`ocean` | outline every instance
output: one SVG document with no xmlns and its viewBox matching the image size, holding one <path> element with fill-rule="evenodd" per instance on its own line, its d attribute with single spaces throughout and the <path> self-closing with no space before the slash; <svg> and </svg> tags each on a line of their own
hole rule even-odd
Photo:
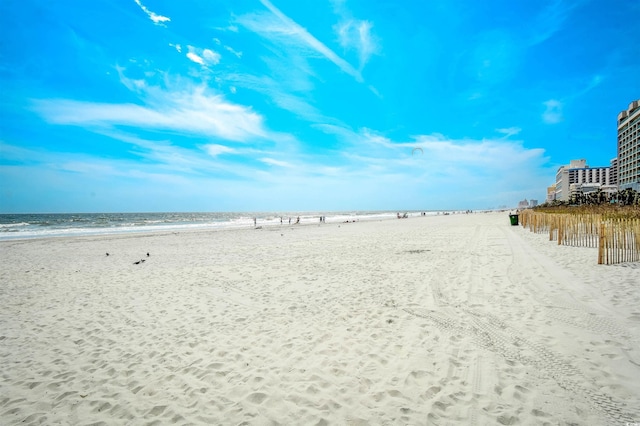
<svg viewBox="0 0 640 426">
<path fill-rule="evenodd" d="M 300 224 L 320 223 L 320 216 L 325 217 L 325 223 L 337 223 L 349 221 L 363 221 L 393 219 L 397 217 L 398 212 L 384 211 L 355 211 L 353 212 L 292 212 L 282 213 L 250 212 L 225 212 L 183 213 L 177 212 L 155 213 L 89 213 L 67 214 L 0 214 L 0 241 L 5 240 L 74 236 L 83 236 L 147 232 L 193 230 L 197 229 L 214 230 L 245 228 L 254 228 L 254 219 L 256 227 L 269 227 L 289 225 L 289 218 L 293 226 L 300 217 Z M 424 212 L 407 212 L 409 217 L 422 215 Z M 426 215 L 435 215 L 439 212 L 425 212 Z"/>
</svg>

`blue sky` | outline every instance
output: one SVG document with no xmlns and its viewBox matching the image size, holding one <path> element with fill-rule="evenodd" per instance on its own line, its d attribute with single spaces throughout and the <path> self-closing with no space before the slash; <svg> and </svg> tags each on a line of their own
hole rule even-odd
<svg viewBox="0 0 640 426">
<path fill-rule="evenodd" d="M 0 212 L 391 210 L 478 209 L 515 206 L 523 198 L 543 200 L 559 166 L 583 157 L 591 167 L 607 165 L 616 155 L 616 115 L 640 95 L 640 1 L 613 0 L 532 1 L 284 0 L 122 0 L 70 1 L 2 0 L 0 6 Z"/>
</svg>

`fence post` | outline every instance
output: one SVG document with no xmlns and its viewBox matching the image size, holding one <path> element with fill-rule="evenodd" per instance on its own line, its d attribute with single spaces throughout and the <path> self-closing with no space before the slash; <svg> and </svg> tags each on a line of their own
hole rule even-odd
<svg viewBox="0 0 640 426">
<path fill-rule="evenodd" d="M 605 227 L 604 222 L 601 222 L 600 227 L 599 243 L 598 248 L 598 264 L 603 264 L 604 262 L 604 245 L 605 239 L 604 234 L 605 230 L 604 229 Z"/>
</svg>

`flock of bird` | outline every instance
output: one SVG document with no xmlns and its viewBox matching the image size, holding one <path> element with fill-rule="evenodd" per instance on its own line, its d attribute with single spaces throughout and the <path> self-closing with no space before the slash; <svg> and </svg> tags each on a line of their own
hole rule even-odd
<svg viewBox="0 0 640 426">
<path fill-rule="evenodd" d="M 143 263 L 144 263 L 146 259 L 142 259 L 133 263 L 137 265 Z M 150 253 L 148 251 L 146 255 L 148 257 L 150 257 Z M 110 255 L 107 251 L 106 256 L 110 256 Z"/>
</svg>

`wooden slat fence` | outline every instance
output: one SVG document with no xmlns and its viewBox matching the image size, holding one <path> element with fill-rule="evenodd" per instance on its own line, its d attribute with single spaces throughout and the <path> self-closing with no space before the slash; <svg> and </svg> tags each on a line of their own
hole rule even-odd
<svg viewBox="0 0 640 426">
<path fill-rule="evenodd" d="M 580 247 L 598 247 L 598 264 L 614 264 L 626 262 L 640 262 L 640 219 L 634 218 L 612 218 L 599 214 L 581 214 L 545 213 L 527 209 L 519 213 L 522 226 L 536 233 L 549 233 L 549 241 L 557 241 L 559 245 L 564 245 Z"/>
<path fill-rule="evenodd" d="M 599 232 L 600 236 L 598 259 L 598 264 L 614 264 L 628 262 L 636 262 L 640 261 L 640 220 L 636 219 L 610 219 L 601 223 Z"/>
</svg>

